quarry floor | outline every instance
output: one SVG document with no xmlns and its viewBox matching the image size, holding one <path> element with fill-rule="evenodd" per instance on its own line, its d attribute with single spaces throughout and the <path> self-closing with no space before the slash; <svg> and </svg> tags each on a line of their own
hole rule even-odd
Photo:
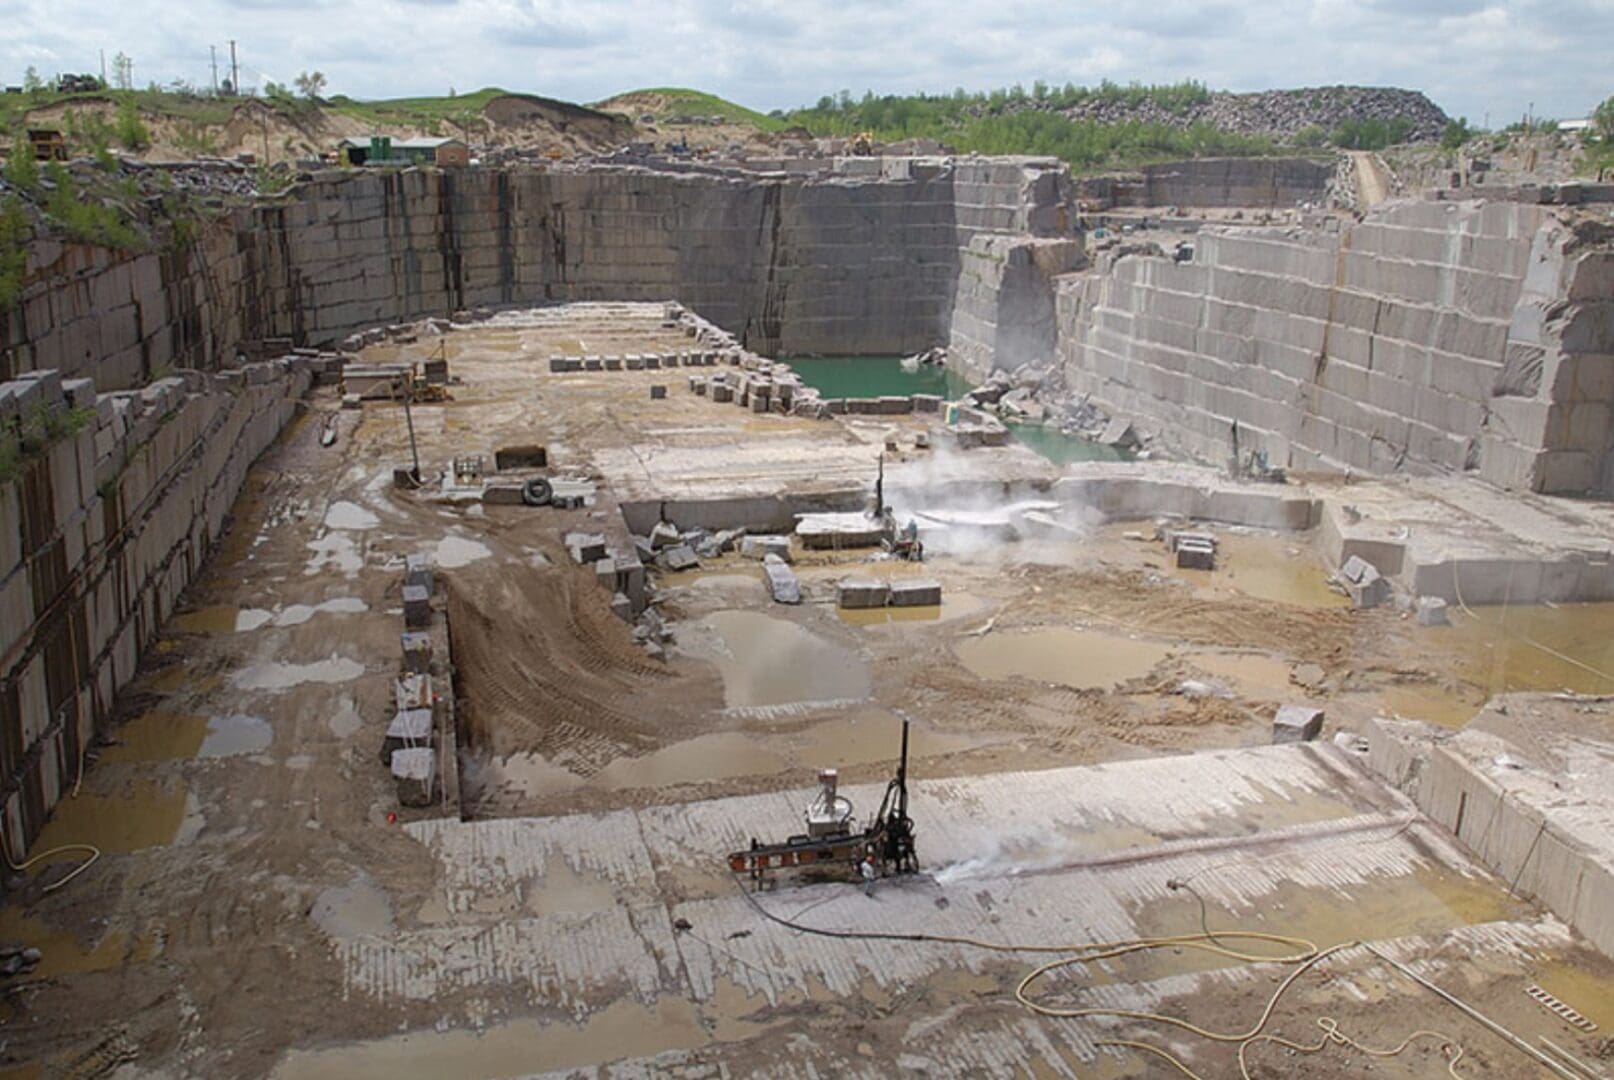
<svg viewBox="0 0 1614 1080">
<path fill-rule="evenodd" d="M 803 935 L 765 919 L 763 909 L 819 928 L 967 936 L 999 948 L 1242 929 L 1296 936 L 1325 947 L 1365 938 L 1531 1039 L 1542 1034 L 1587 1059 L 1614 1054 L 1614 965 L 1494 878 L 1334 746 L 1267 747 L 1273 708 L 1292 701 L 1322 705 L 1329 735 L 1381 711 L 1459 727 L 1499 689 L 1598 689 L 1576 662 L 1607 670 L 1614 605 L 1481 612 L 1448 628 L 1420 628 L 1390 609 L 1354 613 L 1329 586 L 1311 537 L 1224 528 L 1216 571 L 1174 570 L 1148 522 L 1114 522 L 1062 540 L 972 545 L 913 567 L 854 552 L 795 553 L 807 601 L 793 609 L 768 602 L 757 563 L 734 554 L 655 582 L 676 639 L 665 662 L 650 659 L 561 540 L 572 529 L 622 535 L 617 500 L 806 490 L 867 481 L 892 425 L 909 460 L 916 417 L 852 423 L 759 416 L 688 393 L 685 372 L 548 373 L 547 355 L 687 349 L 651 305 L 585 308 L 447 335 L 453 401 L 413 410 L 424 468 L 514 442 L 547 445 L 554 473 L 599 480 L 597 505 L 572 511 L 444 502 L 391 486 L 409 446 L 402 411 L 383 402 L 344 412 L 327 388 L 252 472 L 229 533 L 122 704 L 122 721 L 34 848 L 93 842 L 104 857 L 61 890 L 41 893 L 70 863 L 50 859 L 0 915 L 0 939 L 42 947 L 42 966 L 5 986 L 0 1075 L 259 1076 L 1173 1075 L 1161 1058 L 1102 1039 L 1144 1040 L 1211 1076 L 1238 1075 L 1233 1047 L 1142 1020 L 1040 1017 L 1015 1002 L 1014 986 L 1046 954 Z M 914 720 L 914 808 L 923 873 L 863 895 L 852 883 L 783 878 L 751 901 L 722 867 L 727 850 L 794 833 L 818 768 L 835 765 L 865 814 L 894 766 L 899 711 Z M 466 821 L 400 808 L 378 755 L 397 664 L 403 556 L 432 552 L 454 632 Z M 1392 1047 L 1422 1026 L 1463 1044 L 1463 1076 L 1536 1077 L 1538 1068 L 1361 947 L 1310 968 L 1276 1010 L 1271 1031 L 1311 1044 L 1325 1015 L 1368 1046 Z M 1053 1005 L 1163 1011 L 1222 1032 L 1245 1030 L 1292 968 L 1171 948 L 1059 973 L 1033 991 Z M 1439 1041 L 1423 1038 L 1398 1058 L 1251 1046 L 1255 1076 L 1424 1076 L 1444 1070 Z M 940 608 L 839 613 L 833 583 L 850 574 L 923 574 L 944 584 Z M 1053 469 L 1019 446 L 938 461 L 938 476 L 1052 477 Z M 1523 994 L 1536 982 L 1600 1023 L 1582 1036 Z M 1521 627 L 1566 658 L 1520 644 Z M 330 413 L 340 434 L 329 449 L 318 438 Z"/>
</svg>

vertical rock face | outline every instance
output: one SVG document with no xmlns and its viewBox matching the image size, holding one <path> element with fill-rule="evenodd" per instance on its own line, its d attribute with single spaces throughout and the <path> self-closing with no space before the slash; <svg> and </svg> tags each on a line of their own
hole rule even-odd
<svg viewBox="0 0 1614 1080">
<path fill-rule="evenodd" d="M 1338 232 L 1217 228 L 1202 231 L 1191 263 L 1143 255 L 1106 256 L 1092 272 L 1061 279 L 1058 298 L 1060 350 L 1070 385 L 1104 405 L 1166 426 L 1183 449 L 1214 461 L 1226 457 L 1235 420 L 1243 447 L 1266 449 L 1274 463 L 1295 468 L 1471 471 L 1504 486 L 1563 493 L 1610 490 L 1609 410 L 1614 398 L 1614 303 L 1608 298 L 1614 255 L 1544 207 L 1518 203 L 1456 204 L 1431 202 L 1394 205 Z"/>
<path fill-rule="evenodd" d="M 214 366 L 245 339 L 287 335 L 302 343 L 326 343 L 368 326 L 466 308 L 570 300 L 679 299 L 763 352 L 886 353 L 913 351 L 946 339 L 962 250 L 983 235 L 1069 235 L 1069 177 L 1052 160 L 851 159 L 838 171 L 816 176 L 607 169 L 323 174 L 285 201 L 237 212 L 202 242 L 180 253 L 127 257 L 97 249 L 39 244 L 29 277 L 41 282 L 0 326 L 0 375 L 53 366 L 70 375 L 93 374 L 104 387 L 137 385 L 165 363 Z"/>
<path fill-rule="evenodd" d="M 1614 333 L 1609 307 L 1611 241 L 1569 211 L 1516 202 L 1399 204 L 1339 230 L 1205 228 L 1190 262 L 1113 252 L 1086 273 L 1073 220 L 1072 179 L 1055 160 L 1029 158 L 847 159 L 815 175 L 605 166 L 574 169 L 323 173 L 283 200 L 237 211 L 183 251 L 135 256 L 49 243 L 35 245 L 24 302 L 0 316 L 0 377 L 42 367 L 93 377 L 104 390 L 141 384 L 164 365 L 212 368 L 232 359 L 240 342 L 283 335 L 305 345 L 334 341 L 365 327 L 468 308 L 574 300 L 679 299 L 763 353 L 901 353 L 947 341 L 956 364 L 972 374 L 1059 357 L 1073 389 L 1170 433 L 1187 452 L 1221 461 L 1235 420 L 1245 443 L 1294 468 L 1473 471 L 1502 485 L 1554 492 L 1614 491 L 1609 441 Z M 1317 182 L 1288 164 L 1203 162 L 1159 172 L 1160 189 L 1238 198 Z"/>
<path fill-rule="evenodd" d="M 954 280 L 948 336 L 950 362 L 976 379 L 995 367 L 1012 368 L 1026 362 L 1051 362 L 1057 353 L 1054 293 L 1054 277 L 1085 266 L 1084 244 L 1073 228 L 1071 210 L 1074 204 L 1069 174 L 1052 159 L 987 159 L 960 163 L 954 181 L 960 245 Z"/>
<path fill-rule="evenodd" d="M 39 380 L 51 385 L 31 388 L 38 401 L 79 410 L 85 426 L 48 444 L 19 464 L 16 479 L 0 486 L 0 829 L 9 852 L 26 851 L 63 793 L 73 787 L 95 728 L 109 720 L 117 692 L 133 678 L 141 657 L 221 532 L 251 463 L 278 435 L 310 381 L 308 369 L 290 359 L 213 375 L 191 370 L 156 380 L 139 392 L 100 394 L 86 380 Z M 6 383 L 0 393 L 23 384 Z"/>
<path fill-rule="evenodd" d="M 1078 195 L 1089 209 L 1172 207 L 1221 208 L 1290 208 L 1304 203 L 1323 204 L 1327 199 L 1336 168 L 1334 161 L 1299 158 L 1227 158 L 1190 160 L 1146 165 L 1135 173 L 1087 178 L 1079 184 Z"/>
</svg>

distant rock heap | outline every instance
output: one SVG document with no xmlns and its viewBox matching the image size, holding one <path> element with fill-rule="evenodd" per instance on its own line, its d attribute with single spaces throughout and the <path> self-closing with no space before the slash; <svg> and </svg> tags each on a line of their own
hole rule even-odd
<svg viewBox="0 0 1614 1080">
<path fill-rule="evenodd" d="M 1092 120 L 1104 123 L 1151 122 L 1185 129 L 1196 123 L 1207 123 L 1223 131 L 1288 140 L 1312 125 L 1330 133 L 1347 121 L 1392 121 L 1401 117 L 1412 125 L 1405 140 L 1413 142 L 1438 140 L 1448 120 L 1447 115 L 1421 92 L 1403 89 L 1343 86 L 1243 93 L 1212 92 L 1207 100 L 1172 109 L 1150 99 L 1135 103 L 1095 96 L 1061 111 L 1070 118 Z"/>
</svg>

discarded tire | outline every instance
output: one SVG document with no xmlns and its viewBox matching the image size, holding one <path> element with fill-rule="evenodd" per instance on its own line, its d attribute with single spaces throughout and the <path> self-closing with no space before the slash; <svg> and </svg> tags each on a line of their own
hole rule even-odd
<svg viewBox="0 0 1614 1080">
<path fill-rule="evenodd" d="M 522 490 L 522 498 L 524 503 L 533 507 L 548 505 L 552 499 L 553 491 L 552 487 L 548 480 L 540 477 L 532 479 L 526 482 Z"/>
</svg>

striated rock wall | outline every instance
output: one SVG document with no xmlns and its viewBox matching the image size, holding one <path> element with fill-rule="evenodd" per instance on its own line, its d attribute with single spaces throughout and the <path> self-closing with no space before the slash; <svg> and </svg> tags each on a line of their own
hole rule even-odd
<svg viewBox="0 0 1614 1080">
<path fill-rule="evenodd" d="M 14 438 L 16 413 L 6 416 L 4 405 L 24 401 L 23 422 L 41 408 L 70 409 L 84 424 L 77 432 L 60 434 L 21 462 L 14 480 L 0 486 L 0 832 L 14 857 L 27 850 L 61 795 L 73 786 L 95 727 L 109 719 L 116 693 L 133 678 L 141 657 L 217 539 L 253 460 L 276 439 L 309 383 L 309 373 L 290 362 L 277 361 L 212 375 L 190 370 L 158 380 L 140 391 L 99 395 L 88 382 L 48 378 L 0 384 L 0 438 Z"/>
<path fill-rule="evenodd" d="M 324 173 L 280 200 L 237 211 L 184 252 L 130 256 L 78 246 L 35 245 L 24 301 L 0 319 L 0 376 L 46 368 L 95 377 L 103 387 L 135 386 L 166 365 L 216 366 L 246 340 L 284 336 L 304 345 L 330 343 L 362 328 L 465 308 L 575 300 L 678 299 L 737 335 L 747 347 L 766 353 L 898 353 L 946 340 L 962 251 L 981 235 L 1069 235 L 1069 176 L 1051 159 L 848 159 L 836 173 L 807 177 L 749 173 L 683 173 L 635 168 Z"/>
<path fill-rule="evenodd" d="M 1095 176 L 1081 180 L 1076 191 L 1086 208 L 1099 211 L 1117 208 L 1185 207 L 1208 208 L 1290 208 L 1306 203 L 1325 205 L 1337 167 L 1332 159 L 1287 158 L 1200 159 L 1145 165 L 1139 172 L 1112 176 Z"/>
<path fill-rule="evenodd" d="M 1085 266 L 1084 243 L 1073 230 L 1070 211 L 1074 204 L 1070 175 L 1054 159 L 975 159 L 960 163 L 955 179 L 959 245 L 946 330 L 950 364 L 979 379 L 995 367 L 1011 368 L 1025 362 L 1048 362 L 1055 355 L 1054 276 Z"/>
<path fill-rule="evenodd" d="M 233 355 L 237 342 L 267 334 L 255 316 L 261 307 L 246 283 L 252 279 L 258 249 L 243 240 L 252 234 L 251 214 L 242 210 L 208 229 L 195 243 L 180 251 L 133 254 L 89 245 L 38 240 L 27 251 L 26 290 L 11 311 L 0 310 L 0 380 L 33 370 L 55 369 L 65 377 L 94 377 L 103 391 L 144 385 L 157 371 L 169 367 L 211 367 Z"/>
<path fill-rule="evenodd" d="M 1225 461 L 1236 421 L 1242 449 L 1264 449 L 1277 466 L 1375 471 L 1470 471 L 1504 486 L 1563 493 L 1609 490 L 1609 408 L 1614 399 L 1614 306 L 1609 302 L 1610 255 L 1544 207 L 1513 203 L 1426 203 L 1395 204 L 1337 232 L 1208 228 L 1200 233 L 1191 263 L 1138 254 L 1105 257 L 1093 272 L 1068 276 L 1058 284 L 1060 350 L 1070 385 L 1109 409 L 1148 418 L 1188 453 Z"/>
<path fill-rule="evenodd" d="M 1085 247 L 1081 240 L 1044 239 L 984 235 L 976 237 L 962 253 L 948 340 L 948 362 L 971 377 L 981 381 L 995 368 L 1010 370 L 1024 363 L 1046 364 L 1058 356 L 1058 326 L 1056 300 L 1056 277 L 1086 265 Z"/>
</svg>

